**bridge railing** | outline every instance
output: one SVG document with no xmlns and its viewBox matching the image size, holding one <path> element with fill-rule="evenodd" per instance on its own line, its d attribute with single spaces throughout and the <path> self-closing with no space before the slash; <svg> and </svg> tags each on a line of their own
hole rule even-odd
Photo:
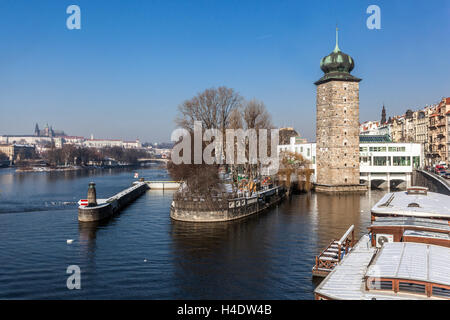
<svg viewBox="0 0 450 320">
<path fill-rule="evenodd" d="M 447 191 L 447 194 L 450 194 L 450 183 L 443 178 L 431 172 L 421 169 L 417 169 L 416 171 L 424 174 L 430 177 L 441 184 Z"/>
</svg>

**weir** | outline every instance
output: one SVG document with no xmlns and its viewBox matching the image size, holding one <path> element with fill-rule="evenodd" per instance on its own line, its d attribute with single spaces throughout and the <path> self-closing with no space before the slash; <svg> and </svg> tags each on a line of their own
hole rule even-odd
<svg viewBox="0 0 450 320">
<path fill-rule="evenodd" d="M 181 182 L 177 181 L 145 181 L 145 182 L 151 190 L 178 190 L 181 184 Z"/>
</svg>

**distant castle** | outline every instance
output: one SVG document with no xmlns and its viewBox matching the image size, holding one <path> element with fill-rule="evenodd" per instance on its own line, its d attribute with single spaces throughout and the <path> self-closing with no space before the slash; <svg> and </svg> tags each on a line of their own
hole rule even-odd
<svg viewBox="0 0 450 320">
<path fill-rule="evenodd" d="M 49 127 L 47 123 L 45 127 L 43 130 L 39 130 L 39 126 L 36 122 L 34 134 L 37 137 L 54 137 L 63 136 L 67 135 L 64 132 L 64 131 L 57 130 L 53 130 L 52 126 Z"/>
</svg>

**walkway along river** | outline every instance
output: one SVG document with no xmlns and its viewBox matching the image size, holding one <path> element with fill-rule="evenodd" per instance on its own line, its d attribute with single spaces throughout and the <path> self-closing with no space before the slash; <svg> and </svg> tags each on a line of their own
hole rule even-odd
<svg viewBox="0 0 450 320">
<path fill-rule="evenodd" d="M 125 299 L 129 298 L 162 299 L 313 299 L 314 285 L 311 275 L 311 267 L 314 263 L 314 257 L 331 239 L 340 237 L 350 225 L 354 224 L 357 238 L 364 234 L 370 222 L 370 208 L 384 195 L 383 191 L 371 191 L 365 195 L 340 195 L 312 194 L 294 195 L 277 206 L 263 213 L 232 222 L 204 224 L 193 224 L 170 219 L 170 207 L 173 191 L 148 191 L 111 220 L 99 223 L 78 223 L 76 201 L 86 196 L 86 187 L 91 180 L 96 182 L 98 198 L 106 198 L 128 187 L 133 179 L 133 171 L 117 170 L 91 172 L 17 173 L 10 169 L 0 169 L 0 298 L 62 299 Z M 81 267 L 81 290 L 67 290 L 67 266 L 75 264 Z M 170 180 L 165 171 L 158 169 L 141 169 L 138 175 L 149 180 Z M 68 239 L 75 240 L 67 245 Z"/>
</svg>

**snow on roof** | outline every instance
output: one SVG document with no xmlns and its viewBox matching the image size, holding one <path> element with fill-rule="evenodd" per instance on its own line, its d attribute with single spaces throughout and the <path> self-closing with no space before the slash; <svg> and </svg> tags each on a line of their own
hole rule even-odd
<svg viewBox="0 0 450 320">
<path fill-rule="evenodd" d="M 397 215 L 421 217 L 432 217 L 450 218 L 450 196 L 431 192 L 424 194 L 409 194 L 405 191 L 400 192 L 388 193 L 380 199 L 380 201 L 371 209 L 372 213 L 390 215 L 394 214 Z M 418 207 L 409 207 L 409 205 L 417 203 Z"/>
<path fill-rule="evenodd" d="M 449 285 L 450 281 L 450 248 L 426 244 L 401 242 L 385 243 L 382 249 L 377 254 L 377 249 L 371 246 L 369 235 L 364 235 L 354 248 L 343 259 L 339 264 L 319 285 L 314 292 L 331 299 L 346 300 L 366 300 L 377 299 L 381 300 L 428 299 L 436 299 L 433 297 L 429 298 L 426 296 L 412 295 L 400 292 L 366 291 L 364 280 L 366 276 L 377 277 L 411 279 Z M 371 261 L 376 253 L 374 261 L 369 267 Z"/>
<path fill-rule="evenodd" d="M 450 266 L 448 262 L 450 259 L 450 248 L 440 246 L 409 242 L 394 242 L 392 243 L 385 243 L 372 264 L 367 271 L 366 276 L 378 278 L 391 278 L 412 280 L 428 282 L 450 286 Z"/>
<path fill-rule="evenodd" d="M 342 261 L 321 283 L 316 289 L 315 292 L 334 299 L 340 299 L 359 300 L 363 298 L 364 284 L 362 280 L 366 271 L 366 269 L 377 249 L 370 246 L 370 240 L 368 235 L 364 235 L 361 239 L 348 255 L 346 255 Z"/>
<path fill-rule="evenodd" d="M 404 231 L 403 236 L 411 237 L 426 238 L 430 238 L 437 239 L 446 240 L 450 241 L 450 235 L 446 233 L 436 232 L 417 230 L 408 230 Z"/>
<path fill-rule="evenodd" d="M 442 221 L 442 220 L 422 218 L 412 217 L 379 217 L 374 221 L 372 222 L 371 227 L 423 227 L 429 229 L 435 230 L 441 232 L 446 232 L 450 233 L 450 226 L 447 221 Z"/>
</svg>

